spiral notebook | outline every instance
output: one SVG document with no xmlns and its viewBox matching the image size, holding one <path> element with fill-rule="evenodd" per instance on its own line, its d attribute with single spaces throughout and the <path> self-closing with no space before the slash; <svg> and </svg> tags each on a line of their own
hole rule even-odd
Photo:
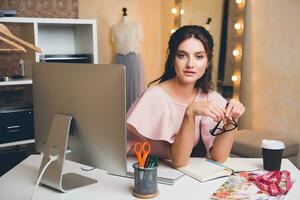
<svg viewBox="0 0 300 200">
<path fill-rule="evenodd" d="M 184 173 L 201 182 L 203 182 L 215 179 L 229 176 L 236 172 L 249 171 L 254 171 L 259 169 L 259 164 L 254 162 L 248 162 L 243 158 L 228 158 L 226 162 L 223 164 L 221 164 L 205 158 L 190 158 L 187 166 L 179 168 L 177 169 L 180 171 Z"/>
</svg>

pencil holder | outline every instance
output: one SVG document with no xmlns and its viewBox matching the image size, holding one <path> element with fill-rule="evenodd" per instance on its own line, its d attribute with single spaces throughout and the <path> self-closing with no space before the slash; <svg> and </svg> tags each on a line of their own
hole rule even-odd
<svg viewBox="0 0 300 200">
<path fill-rule="evenodd" d="M 133 164 L 134 172 L 134 186 L 133 195 L 138 198 L 144 198 L 142 199 L 152 198 L 158 195 L 157 184 L 157 166 L 155 166 L 151 168 L 140 168 L 137 162 L 136 164 Z"/>
</svg>

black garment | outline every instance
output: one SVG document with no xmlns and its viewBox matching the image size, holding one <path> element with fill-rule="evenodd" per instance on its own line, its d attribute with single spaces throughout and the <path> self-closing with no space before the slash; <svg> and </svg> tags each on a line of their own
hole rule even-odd
<svg viewBox="0 0 300 200">
<path fill-rule="evenodd" d="M 193 149 L 190 157 L 206 157 L 207 155 L 207 151 L 205 147 L 204 143 L 202 139 L 201 132 L 200 134 L 199 141 L 198 143 Z"/>
</svg>

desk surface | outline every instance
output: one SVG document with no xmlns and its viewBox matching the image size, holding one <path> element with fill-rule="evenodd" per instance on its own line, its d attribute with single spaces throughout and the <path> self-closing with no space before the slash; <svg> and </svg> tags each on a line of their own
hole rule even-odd
<svg viewBox="0 0 300 200">
<path fill-rule="evenodd" d="M 69 161 L 67 161 L 64 168 L 65 171 L 78 173 L 98 180 L 99 181 L 95 184 L 76 189 L 66 193 L 61 193 L 40 185 L 35 194 L 35 199 L 51 200 L 86 199 L 84 200 L 95 199 L 138 199 L 132 196 L 133 180 L 132 179 L 109 175 L 104 171 L 97 169 L 87 172 L 83 171 L 80 169 L 83 165 Z M 21 200 L 31 199 L 31 195 L 37 178 L 38 172 L 42 157 L 41 155 L 32 155 L 26 159 L 14 168 L 0 178 L 0 199 Z M 173 186 L 158 184 L 159 194 L 155 199 L 209 199 L 212 193 L 216 191 L 224 182 L 228 178 L 223 178 L 212 181 L 201 183 L 188 176 L 184 176 L 176 182 Z M 299 195 L 299 191 L 296 190 L 300 188 L 300 172 L 289 160 L 284 159 L 282 163 L 282 169 L 290 170 L 292 179 L 296 180 L 292 188 L 285 199 L 290 200 L 298 199 Z M 262 169 L 262 159 L 254 159 L 240 158 L 247 162 L 248 162 Z"/>
</svg>

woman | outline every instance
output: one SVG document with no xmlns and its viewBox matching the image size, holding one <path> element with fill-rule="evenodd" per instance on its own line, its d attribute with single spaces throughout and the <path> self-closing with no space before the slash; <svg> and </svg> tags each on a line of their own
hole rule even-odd
<svg viewBox="0 0 300 200">
<path fill-rule="evenodd" d="M 186 165 L 191 154 L 193 150 L 200 149 L 197 153 L 203 155 L 218 162 L 225 162 L 230 152 L 233 142 L 236 129 L 236 122 L 245 110 L 244 106 L 238 101 L 233 99 L 228 102 L 219 94 L 212 90 L 211 74 L 212 68 L 213 46 L 213 39 L 209 32 L 200 26 L 183 26 L 173 33 L 168 44 L 168 55 L 165 66 L 165 71 L 160 78 L 150 83 L 149 85 L 159 80 L 159 84 L 149 87 L 134 103 L 127 114 L 128 140 L 129 148 L 137 141 L 146 140 L 151 143 L 151 153 L 157 154 L 161 157 L 170 158 L 173 164 L 177 167 L 181 167 Z M 218 130 L 213 130 L 218 123 Z M 214 136 L 219 130 L 220 135 Z M 228 128 L 228 124 L 235 127 Z M 129 155 L 133 151 L 129 149 Z M 223 126 L 225 130 L 220 131 Z"/>
</svg>

